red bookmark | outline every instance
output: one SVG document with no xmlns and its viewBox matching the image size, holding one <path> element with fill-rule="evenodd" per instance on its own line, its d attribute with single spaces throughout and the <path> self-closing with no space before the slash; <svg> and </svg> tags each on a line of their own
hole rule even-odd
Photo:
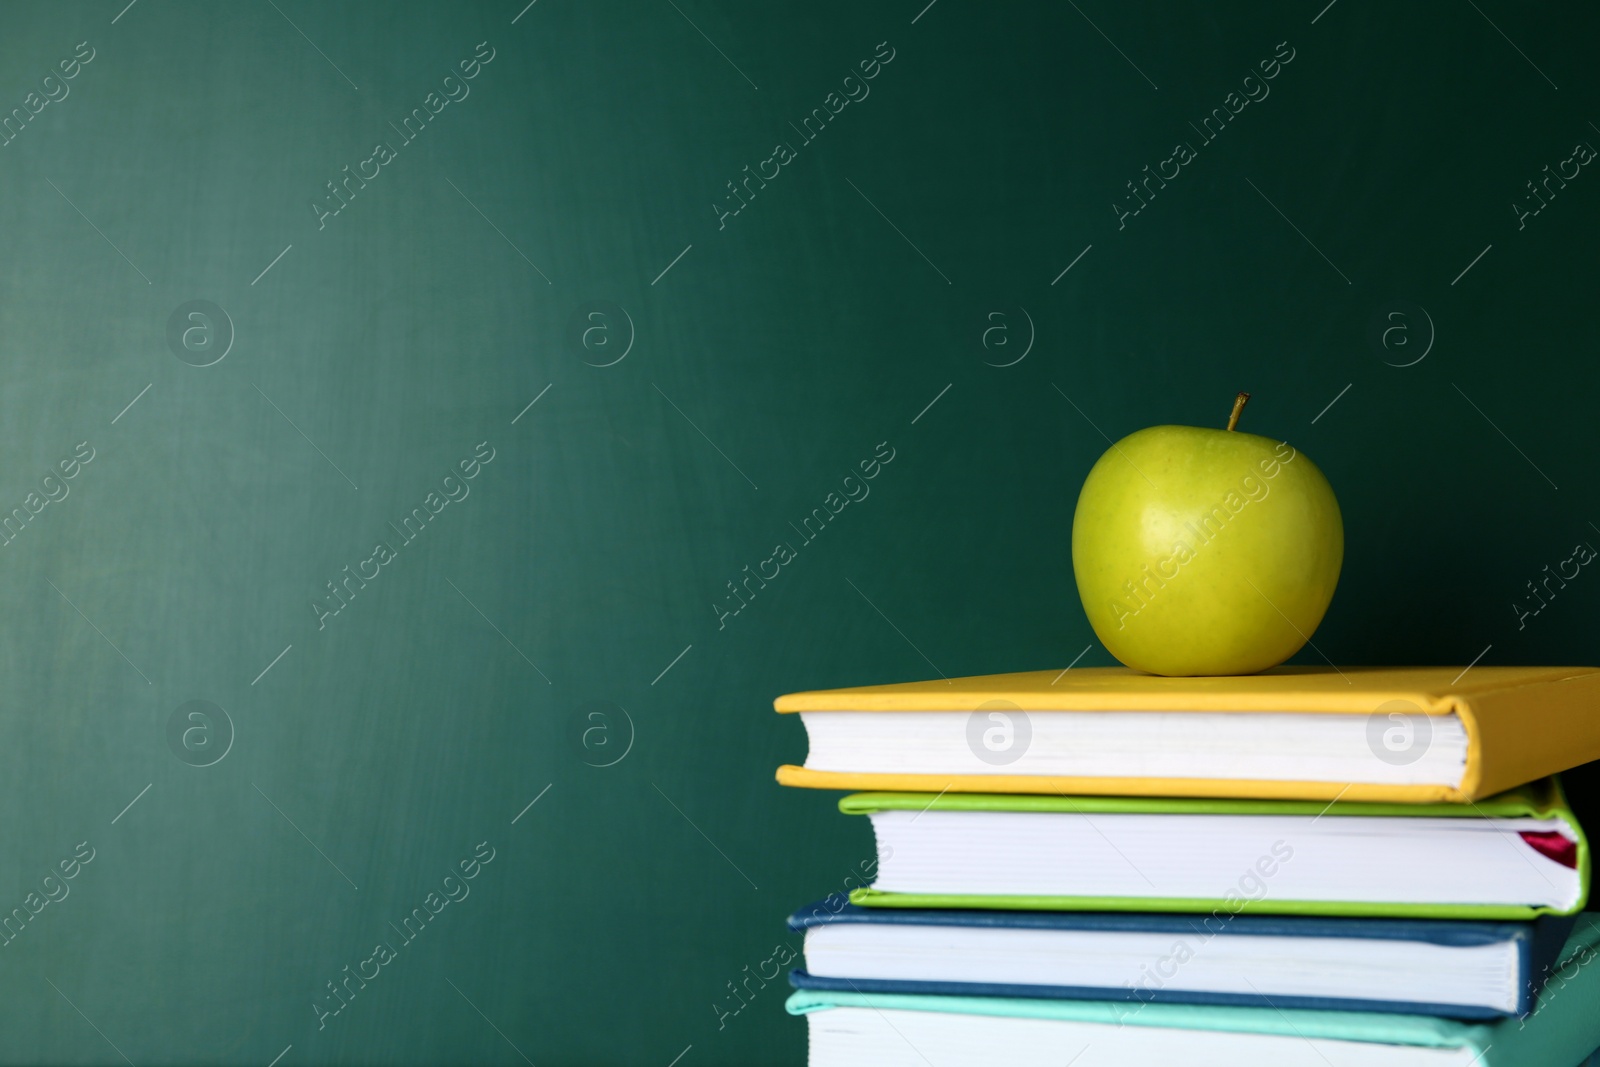
<svg viewBox="0 0 1600 1067">
<path fill-rule="evenodd" d="M 1537 852 L 1565 867 L 1576 870 L 1577 864 L 1577 843 L 1558 832 L 1543 831 L 1541 832 L 1521 832 L 1520 837 Z"/>
</svg>

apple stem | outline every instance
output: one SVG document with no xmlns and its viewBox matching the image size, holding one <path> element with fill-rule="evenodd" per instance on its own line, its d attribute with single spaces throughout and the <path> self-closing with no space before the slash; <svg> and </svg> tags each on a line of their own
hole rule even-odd
<svg viewBox="0 0 1600 1067">
<path fill-rule="evenodd" d="M 1226 427 L 1227 431 L 1235 431 L 1242 412 L 1251 395 L 1247 392 L 1241 391 L 1236 395 L 1231 413 Z"/>
</svg>

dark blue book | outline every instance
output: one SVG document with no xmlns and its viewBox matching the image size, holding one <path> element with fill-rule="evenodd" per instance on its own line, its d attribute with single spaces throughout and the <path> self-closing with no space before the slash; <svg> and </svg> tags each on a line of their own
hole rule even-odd
<svg viewBox="0 0 1600 1067">
<path fill-rule="evenodd" d="M 796 912 L 787 923 L 805 936 L 806 968 L 791 973 L 791 984 L 800 989 L 861 993 L 1045 998 L 1422 1014 L 1462 1019 L 1487 1019 L 1528 1014 L 1573 924 L 1573 917 L 1545 916 L 1532 922 L 1175 914 L 862 908 L 834 896 Z"/>
</svg>

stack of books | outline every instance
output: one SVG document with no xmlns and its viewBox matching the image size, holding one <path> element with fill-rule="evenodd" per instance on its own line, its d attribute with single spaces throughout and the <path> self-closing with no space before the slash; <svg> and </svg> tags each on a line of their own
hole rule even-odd
<svg viewBox="0 0 1600 1067">
<path fill-rule="evenodd" d="M 1554 775 L 1600 757 L 1600 668 L 1450 668 L 1280 669 L 1242 678 L 1161 678 L 1113 668 L 1015 674 L 789 694 L 775 708 L 800 715 L 811 743 L 805 765 L 779 768 L 782 785 L 849 790 L 839 810 L 870 819 L 879 851 L 874 884 L 801 909 L 788 920 L 806 944 L 787 1010 L 808 1020 L 811 1067 L 1227 1065 L 1251 1062 L 1294 1067 L 1580 1067 L 1600 1044 L 1600 912 L 1587 915 L 1590 849 Z"/>
</svg>

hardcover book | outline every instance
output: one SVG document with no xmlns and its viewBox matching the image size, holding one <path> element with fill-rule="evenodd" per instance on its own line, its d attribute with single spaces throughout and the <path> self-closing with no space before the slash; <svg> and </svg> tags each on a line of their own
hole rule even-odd
<svg viewBox="0 0 1600 1067">
<path fill-rule="evenodd" d="M 783 765 L 776 776 L 785 785 L 836 789 L 1384 801 L 1406 803 L 1473 801 L 1600 757 L 1600 669 L 1585 667 L 1280 668 L 1244 677 L 1155 677 L 1116 667 L 1031 672 L 788 694 L 774 702 L 778 712 L 800 714 L 811 746 L 804 767 Z"/>
<path fill-rule="evenodd" d="M 789 976 L 795 988 L 849 992 L 1114 1000 L 1365 1011 L 1484 1018 L 1527 1014 L 1576 919 L 1547 916 L 1535 922 L 1358 919 L 1145 913 L 1048 912 L 863 908 L 825 900 L 794 913 L 788 926 L 805 935 L 805 967 Z"/>
<path fill-rule="evenodd" d="M 851 902 L 866 906 L 1102 911 L 1152 911 L 1527 920 L 1545 913 L 1572 914 L 1582 909 L 1589 893 L 1590 857 L 1587 839 L 1554 779 L 1545 779 L 1472 804 L 1427 804 L 970 794 L 866 793 L 841 798 L 840 811 L 871 818 L 880 859 L 872 886 L 851 891 Z"/>
<path fill-rule="evenodd" d="M 1593 965 L 1600 942 L 1600 916 L 1582 915 L 1530 1017 L 1485 1024 L 1418 1014 L 1038 998 L 974 997 L 798 990 L 787 1001 L 788 1012 L 808 1018 L 811 1067 L 975 1067 L 1000 1063 L 1013 1067 L 1126 1067 L 1130 1064 L 1182 1064 L 1186 1067 L 1236 1067 L 1243 1063 L 1271 1064 L 1275 1067 L 1562 1067 L 1582 1065 L 1600 1044 L 1600 968 Z"/>
</svg>

